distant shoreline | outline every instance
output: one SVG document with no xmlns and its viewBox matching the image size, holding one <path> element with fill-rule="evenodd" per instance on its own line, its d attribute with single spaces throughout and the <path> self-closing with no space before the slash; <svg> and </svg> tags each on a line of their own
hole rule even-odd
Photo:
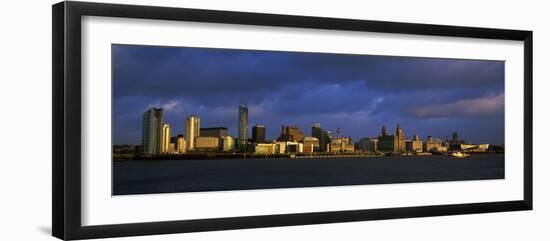
<svg viewBox="0 0 550 241">
<path fill-rule="evenodd" d="M 385 153 L 387 154 L 380 153 L 374 154 L 344 154 L 336 155 L 332 154 L 310 155 L 297 154 L 297 155 L 286 154 L 272 155 L 268 155 L 245 153 L 232 153 L 228 154 L 218 153 L 213 154 L 211 153 L 199 153 L 195 154 L 173 155 L 143 156 L 132 156 L 134 155 L 116 156 L 113 155 L 112 160 L 116 162 L 123 161 L 152 161 L 175 160 L 214 160 L 229 159 L 227 160 L 236 159 L 276 159 L 280 158 L 295 159 L 313 159 L 346 158 L 359 158 L 363 157 L 365 158 L 397 156 L 404 157 L 414 157 L 437 156 L 446 156 L 448 153 L 439 153 L 435 154 L 431 153 L 411 153 L 393 154 Z M 472 152 L 471 155 L 505 154 L 502 152 Z"/>
</svg>

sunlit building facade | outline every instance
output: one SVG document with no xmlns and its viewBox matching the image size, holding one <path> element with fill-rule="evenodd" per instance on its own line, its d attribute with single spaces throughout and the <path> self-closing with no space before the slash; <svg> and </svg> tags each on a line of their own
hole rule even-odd
<svg viewBox="0 0 550 241">
<path fill-rule="evenodd" d="M 214 151 L 219 150 L 219 138 L 215 137 L 204 137 L 200 136 L 195 138 L 195 150 L 206 151 Z"/>
<path fill-rule="evenodd" d="M 170 126 L 168 123 L 164 123 L 162 124 L 161 139 L 161 148 L 160 152 L 163 154 L 166 154 L 171 153 L 170 148 L 171 141 L 170 132 Z"/>
<path fill-rule="evenodd" d="M 303 140 L 303 152 L 305 153 L 309 153 L 318 152 L 319 150 L 319 139 L 315 137 L 305 137 Z"/>
<path fill-rule="evenodd" d="M 194 149 L 196 145 L 196 139 L 200 134 L 200 120 L 199 116 L 191 115 L 186 118 L 185 131 L 185 135 L 187 139 L 186 142 L 186 150 L 189 151 L 194 150 Z"/>
<path fill-rule="evenodd" d="M 223 151 L 230 151 L 234 150 L 235 142 L 233 137 L 229 136 L 222 136 L 224 137 L 220 138 L 221 143 L 220 144 L 220 149 Z"/>
<path fill-rule="evenodd" d="M 176 141 L 176 150 L 178 154 L 182 154 L 186 153 L 186 141 L 183 135 L 178 135 Z"/>
</svg>

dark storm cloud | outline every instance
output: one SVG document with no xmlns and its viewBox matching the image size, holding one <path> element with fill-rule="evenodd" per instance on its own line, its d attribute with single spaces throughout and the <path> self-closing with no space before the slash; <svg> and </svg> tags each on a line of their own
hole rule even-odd
<svg viewBox="0 0 550 241">
<path fill-rule="evenodd" d="M 503 129 L 503 122 L 494 126 L 493 130 L 486 130 L 487 126 L 482 124 L 492 118 L 503 119 L 504 63 L 500 61 L 470 60 L 310 53 L 218 49 L 115 45 L 112 46 L 115 143 L 139 143 L 141 116 L 146 109 L 155 106 L 164 108 L 166 121 L 172 125 L 173 133 L 182 133 L 185 116 L 192 114 L 199 114 L 202 126 L 226 126 L 235 135 L 238 104 L 248 104 L 250 111 L 250 124 L 266 124 L 269 138 L 276 138 L 281 124 L 294 124 L 300 126 L 308 135 L 312 123 L 321 123 L 323 127 L 330 129 L 341 127 L 345 133 L 356 138 L 376 134 L 382 124 L 394 125 L 400 123 L 421 134 L 443 132 L 479 133 L 471 136 L 472 141 L 503 142 L 503 132 L 493 131 Z M 466 128 L 456 123 L 471 123 Z"/>
</svg>

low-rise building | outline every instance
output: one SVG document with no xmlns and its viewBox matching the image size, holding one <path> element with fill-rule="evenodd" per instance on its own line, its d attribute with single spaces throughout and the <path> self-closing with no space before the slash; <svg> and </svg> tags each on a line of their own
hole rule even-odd
<svg viewBox="0 0 550 241">
<path fill-rule="evenodd" d="M 339 138 L 332 138 L 331 142 L 329 145 L 329 152 L 336 153 L 351 153 L 355 152 L 355 147 L 352 141 L 351 137 L 341 137 Z"/>
<path fill-rule="evenodd" d="M 178 154 L 184 154 L 186 151 L 186 141 L 183 135 L 178 135 L 176 141 L 176 150 Z"/>
<path fill-rule="evenodd" d="M 293 142 L 287 142 L 286 145 L 287 153 L 303 153 L 303 143 Z"/>
<path fill-rule="evenodd" d="M 426 152 L 438 152 L 438 149 L 443 146 L 441 140 L 433 138 L 432 136 L 428 136 L 427 140 L 424 143 L 423 150 Z"/>
<path fill-rule="evenodd" d="M 282 154 L 286 153 L 287 147 L 286 149 L 287 143 L 287 142 L 282 141 L 279 141 L 275 142 L 275 154 Z"/>
<path fill-rule="evenodd" d="M 220 138 L 221 144 L 220 142 L 221 150 L 224 151 L 230 151 L 234 150 L 235 142 L 234 138 L 230 136 L 222 136 L 224 137 Z"/>
<path fill-rule="evenodd" d="M 254 153 L 257 154 L 275 154 L 276 146 L 276 144 L 274 143 L 256 143 L 254 147 Z"/>
<path fill-rule="evenodd" d="M 305 137 L 303 140 L 303 151 L 304 153 L 308 153 L 319 152 L 319 146 L 320 148 L 319 140 L 318 138 L 312 137 Z"/>
<path fill-rule="evenodd" d="M 215 137 L 206 137 L 200 136 L 195 138 L 195 147 L 197 150 L 206 151 L 206 150 L 210 151 L 214 151 L 219 149 L 219 138 Z"/>
</svg>

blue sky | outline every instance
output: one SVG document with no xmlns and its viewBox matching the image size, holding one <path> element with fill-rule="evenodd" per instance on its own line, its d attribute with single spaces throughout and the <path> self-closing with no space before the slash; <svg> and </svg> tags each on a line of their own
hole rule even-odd
<svg viewBox="0 0 550 241">
<path fill-rule="evenodd" d="M 199 48 L 124 45 L 112 45 L 113 124 L 114 144 L 139 144 L 141 140 L 141 118 L 144 111 L 152 106 L 164 108 L 165 121 L 171 125 L 173 135 L 183 133 L 185 117 L 191 114 L 200 115 L 202 127 L 227 127 L 232 135 L 236 136 L 238 106 L 245 103 L 249 108 L 249 125 L 261 124 L 266 126 L 267 137 L 274 140 L 280 133 L 281 125 L 296 125 L 309 136 L 313 123 L 320 123 L 323 128 L 335 132 L 336 128 L 341 128 L 343 136 L 350 136 L 356 141 L 363 137 L 377 136 L 384 123 L 392 133 L 399 122 L 408 138 L 417 133 L 423 139 L 430 135 L 444 139 L 454 131 L 459 132 L 460 138 L 473 143 L 504 144 L 504 61 L 498 61 L 363 55 Z"/>
</svg>

